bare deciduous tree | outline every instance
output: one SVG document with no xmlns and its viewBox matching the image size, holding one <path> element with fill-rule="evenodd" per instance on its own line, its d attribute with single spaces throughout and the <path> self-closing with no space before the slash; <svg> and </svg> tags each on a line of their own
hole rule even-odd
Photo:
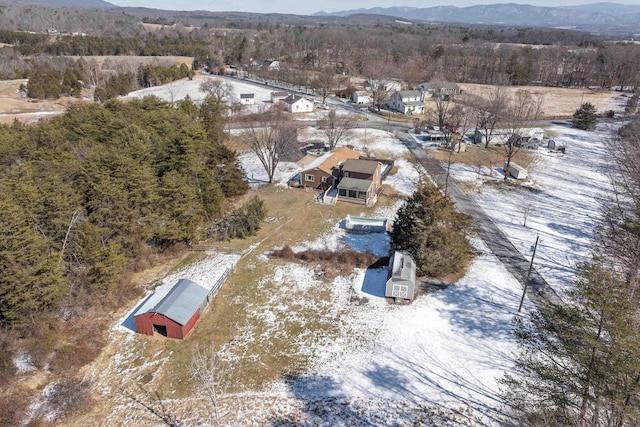
<svg viewBox="0 0 640 427">
<path fill-rule="evenodd" d="M 523 215 L 523 227 L 527 228 L 527 221 L 528 219 L 535 210 L 535 206 L 533 202 L 529 201 L 523 203 L 521 207 L 521 211 Z"/>
<path fill-rule="evenodd" d="M 164 404 L 160 395 L 158 392 L 150 392 L 141 386 L 139 388 L 140 392 L 136 394 L 121 389 L 120 393 L 135 403 L 141 406 L 143 410 L 147 412 L 154 417 L 162 421 L 166 426 L 173 427 L 180 427 L 181 424 L 168 409 Z"/>
<path fill-rule="evenodd" d="M 284 112 L 277 108 L 271 108 L 260 113 L 257 121 L 251 123 L 248 129 L 247 142 L 250 148 L 255 154 L 263 166 L 268 176 L 268 182 L 272 184 L 276 169 L 281 157 L 297 140 L 297 128 Z"/>
<path fill-rule="evenodd" d="M 192 378 L 195 382 L 195 386 L 199 392 L 205 392 L 209 407 L 207 423 L 212 426 L 218 427 L 227 414 L 221 414 L 218 400 L 218 396 L 223 369 L 220 367 L 217 353 L 213 344 L 207 349 L 197 348 L 192 358 L 190 366 L 190 370 Z"/>
<path fill-rule="evenodd" d="M 329 150 L 333 150 L 338 144 L 342 140 L 347 137 L 358 119 L 358 116 L 353 114 L 343 115 L 337 114 L 335 110 L 331 110 L 328 114 L 326 118 L 320 121 L 319 125 L 324 134 L 327 138 Z"/>
<path fill-rule="evenodd" d="M 391 92 L 387 85 L 384 81 L 376 79 L 370 79 L 369 81 L 371 93 L 371 98 L 372 104 L 379 112 L 382 107 L 390 98 Z"/>
<path fill-rule="evenodd" d="M 507 92 L 505 87 L 501 86 L 496 86 L 490 95 L 488 99 L 484 99 L 477 97 L 471 104 L 475 110 L 477 126 L 478 130 L 482 133 L 485 140 L 485 148 L 488 148 L 495 131 L 499 125 L 506 107 L 507 98 Z"/>
<path fill-rule="evenodd" d="M 322 103 L 325 103 L 327 98 L 332 92 L 345 83 L 345 79 L 342 77 L 330 72 L 319 72 L 316 76 L 311 82 L 313 89 L 319 93 L 322 98 Z"/>
<path fill-rule="evenodd" d="M 524 145 L 525 132 L 525 127 L 529 121 L 535 120 L 540 113 L 540 102 L 529 91 L 523 90 L 518 90 L 510 100 L 506 104 L 505 110 L 501 115 L 501 122 L 506 133 L 506 139 L 503 145 L 506 156 L 505 181 L 508 177 L 508 173 L 509 167 L 513 158 L 520 150 Z"/>
<path fill-rule="evenodd" d="M 219 102 L 227 101 L 232 89 L 230 84 L 223 80 L 218 78 L 210 78 L 205 80 L 200 84 L 199 88 L 201 92 L 204 92 L 211 96 L 216 97 L 214 98 Z"/>
</svg>

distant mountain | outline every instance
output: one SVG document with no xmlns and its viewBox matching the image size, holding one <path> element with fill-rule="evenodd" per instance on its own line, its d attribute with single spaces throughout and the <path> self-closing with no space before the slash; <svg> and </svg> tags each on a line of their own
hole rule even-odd
<svg viewBox="0 0 640 427">
<path fill-rule="evenodd" d="M 80 8 L 87 9 L 110 9 L 119 7 L 115 5 L 102 0 L 0 0 L 0 4 L 19 5 L 30 5 L 52 7 Z"/>
<path fill-rule="evenodd" d="M 581 30 L 590 31 L 602 31 L 607 28 L 622 31 L 640 31 L 640 6 L 609 3 L 597 3 L 588 5 L 559 7 L 544 7 L 510 3 L 508 4 L 494 4 L 465 7 L 441 6 L 424 8 L 406 7 L 373 8 L 341 11 L 328 14 L 323 11 L 313 15 L 348 16 L 354 14 L 368 14 L 385 15 L 415 21 L 495 25 L 502 25 L 536 27 L 574 27 Z"/>
</svg>

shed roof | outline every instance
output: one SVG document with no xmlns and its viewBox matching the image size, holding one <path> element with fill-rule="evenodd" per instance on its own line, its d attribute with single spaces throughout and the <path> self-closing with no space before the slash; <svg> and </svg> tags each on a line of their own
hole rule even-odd
<svg viewBox="0 0 640 427">
<path fill-rule="evenodd" d="M 372 175 L 375 173 L 379 165 L 379 162 L 370 160 L 358 159 L 347 159 L 342 167 L 342 170 L 348 172 L 360 173 Z"/>
<path fill-rule="evenodd" d="M 411 282 L 415 282 L 416 272 L 416 266 L 415 261 L 409 253 L 405 251 L 396 251 L 393 256 L 392 275 L 391 273 L 392 278 L 397 279 L 410 280 Z"/>
<path fill-rule="evenodd" d="M 355 190 L 363 192 L 367 192 L 373 184 L 373 181 L 361 179 L 352 178 L 346 177 L 348 178 L 343 178 L 340 182 L 337 187 L 339 189 L 351 190 Z"/>
<path fill-rule="evenodd" d="M 202 303 L 207 297 L 209 291 L 191 280 L 185 279 L 181 279 L 174 283 L 168 283 L 158 288 L 155 292 L 136 312 L 134 316 L 141 315 L 147 313 L 154 313 L 161 314 L 171 319 L 181 325 L 185 325 Z"/>
<path fill-rule="evenodd" d="M 270 94 L 274 97 L 285 97 L 285 98 L 289 96 L 289 94 L 288 92 L 280 91 L 275 91 L 277 92 L 273 92 Z"/>
</svg>

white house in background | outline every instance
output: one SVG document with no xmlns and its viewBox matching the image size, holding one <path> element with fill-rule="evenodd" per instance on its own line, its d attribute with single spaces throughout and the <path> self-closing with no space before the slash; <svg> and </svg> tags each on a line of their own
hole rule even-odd
<svg viewBox="0 0 640 427">
<path fill-rule="evenodd" d="M 273 70 L 279 70 L 280 64 L 280 62 L 275 60 L 253 60 L 250 62 L 250 66 L 254 68 L 259 68 L 272 71 Z"/>
<path fill-rule="evenodd" d="M 364 86 L 366 90 L 372 90 L 373 88 L 384 87 L 384 89 L 390 92 L 396 91 L 400 91 L 402 88 L 402 83 L 395 80 L 381 79 L 379 80 L 369 80 L 365 81 Z"/>
<path fill-rule="evenodd" d="M 446 82 L 431 82 L 429 83 L 425 82 L 418 85 L 417 88 L 419 91 L 423 93 L 423 98 L 430 98 L 434 96 L 445 96 L 449 97 L 457 95 L 461 93 L 461 89 L 456 83 Z"/>
<path fill-rule="evenodd" d="M 253 105 L 256 103 L 255 98 L 255 94 L 251 93 L 242 93 L 244 94 L 240 94 L 240 104 L 245 105 Z"/>
<path fill-rule="evenodd" d="M 284 91 L 279 91 L 275 92 L 271 92 L 271 102 L 274 104 L 278 104 L 284 100 L 285 99 L 289 97 L 289 93 Z"/>
<path fill-rule="evenodd" d="M 424 104 L 422 94 L 416 90 L 411 90 L 409 91 L 397 91 L 392 94 L 391 98 L 387 104 L 391 110 L 405 114 L 424 114 Z"/>
<path fill-rule="evenodd" d="M 364 91 L 355 91 L 353 94 L 352 99 L 354 103 L 361 105 L 370 105 L 371 103 L 371 99 L 370 94 Z"/>
<path fill-rule="evenodd" d="M 285 99 L 281 101 L 287 111 L 293 113 L 304 113 L 313 111 L 313 102 L 305 98 L 295 95 L 291 95 Z"/>
</svg>

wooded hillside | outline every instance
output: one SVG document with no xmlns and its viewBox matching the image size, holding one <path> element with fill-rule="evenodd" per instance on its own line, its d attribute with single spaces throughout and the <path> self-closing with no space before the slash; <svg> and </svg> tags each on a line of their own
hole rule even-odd
<svg viewBox="0 0 640 427">
<path fill-rule="evenodd" d="M 125 103 L 116 101 L 73 107 L 65 114 L 35 127 L 29 127 L 18 124 L 0 127 L 0 215 L 3 231 L 0 235 L 0 270 L 0 325 L 16 327 L 26 324 L 54 309 L 65 294 L 83 289 L 91 293 L 107 289 L 120 277 L 121 270 L 146 253 L 182 242 L 188 243 L 206 237 L 214 222 L 222 216 L 225 209 L 225 197 L 243 194 L 248 189 L 234 153 L 223 145 L 223 133 L 218 131 L 225 121 L 221 109 L 215 110 L 208 102 L 203 120 L 200 110 L 187 99 L 177 109 L 153 98 Z"/>
</svg>

